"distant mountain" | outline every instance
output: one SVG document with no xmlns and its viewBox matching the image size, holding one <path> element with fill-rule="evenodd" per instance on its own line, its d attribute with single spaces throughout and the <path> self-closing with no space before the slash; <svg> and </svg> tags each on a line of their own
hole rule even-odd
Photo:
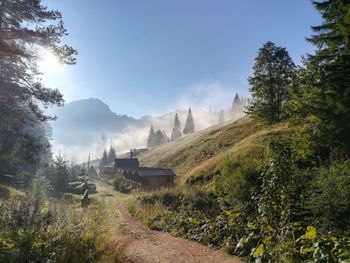
<svg viewBox="0 0 350 263">
<path fill-rule="evenodd" d="M 58 108 L 54 112 L 58 119 L 52 123 L 55 141 L 59 143 L 68 144 L 85 144 L 90 141 L 88 140 L 95 139 L 97 133 L 100 137 L 105 133 L 113 133 L 122 131 L 125 128 L 131 125 L 138 125 L 139 121 L 126 115 L 119 115 L 111 111 L 108 105 L 98 99 L 90 98 L 71 102 L 66 104 L 62 107 Z"/>
<path fill-rule="evenodd" d="M 178 114 L 182 130 L 183 129 L 188 111 L 188 110 L 169 112 L 159 116 L 145 116 L 139 119 L 136 119 L 126 115 L 117 114 L 111 111 L 108 105 L 98 99 L 92 98 L 70 102 L 50 113 L 56 115 L 58 119 L 52 122 L 54 154 L 65 154 L 69 158 L 80 160 L 85 160 L 90 152 L 95 158 L 99 158 L 104 149 L 114 146 L 119 153 L 124 152 L 132 148 L 141 148 L 146 146 L 147 138 L 150 126 L 153 125 L 154 129 L 159 129 L 164 132 L 170 137 L 174 121 L 175 112 Z M 229 109 L 224 110 L 220 113 L 207 110 L 192 109 L 192 113 L 194 120 L 196 131 L 202 130 L 211 126 L 218 124 L 220 115 L 224 115 L 223 121 L 235 119 L 242 117 L 243 113 L 242 108 L 236 112 Z"/>
</svg>

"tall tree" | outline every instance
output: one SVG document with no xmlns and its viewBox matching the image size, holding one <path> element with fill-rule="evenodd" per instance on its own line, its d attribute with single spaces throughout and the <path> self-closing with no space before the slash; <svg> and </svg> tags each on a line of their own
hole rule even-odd
<svg viewBox="0 0 350 263">
<path fill-rule="evenodd" d="M 43 86 L 37 64 L 43 49 L 52 52 L 65 64 L 74 64 L 76 51 L 71 47 L 61 44 L 61 38 L 68 34 L 63 24 L 61 13 L 55 10 L 49 10 L 41 4 L 41 0 L 5 0 L 0 2 L 0 113 L 1 117 L 0 128 L 0 166 L 3 170 L 15 159 L 10 157 L 23 152 L 26 156 L 35 155 L 32 151 L 34 145 L 41 147 L 37 142 L 38 138 L 28 132 L 28 125 L 35 125 L 45 120 L 54 118 L 44 115 L 43 108 L 53 104 L 59 105 L 63 104 L 63 97 L 57 89 L 53 90 Z"/>
<path fill-rule="evenodd" d="M 113 162 L 116 158 L 117 157 L 116 152 L 114 148 L 114 147 L 111 146 L 109 151 L 108 153 L 107 160 L 108 158 L 108 163 L 109 163 Z"/>
<path fill-rule="evenodd" d="M 241 99 L 238 94 L 236 91 L 236 93 L 232 103 L 232 110 L 233 112 L 237 112 L 238 110 L 242 110 L 243 100 L 243 98 Z"/>
<path fill-rule="evenodd" d="M 155 145 L 157 146 L 163 144 L 167 142 L 167 137 L 164 132 L 158 129 L 155 133 L 154 140 Z"/>
<path fill-rule="evenodd" d="M 314 35 L 306 39 L 317 47 L 316 52 L 305 60 L 305 68 L 300 70 L 296 87 L 292 95 L 292 102 L 290 103 L 291 115 L 300 125 L 299 133 L 304 129 L 306 135 L 318 149 L 315 149 L 322 155 L 328 155 L 334 148 L 338 148 L 350 155 L 350 41 L 350 2 L 347 0 L 330 0 L 328 1 L 313 1 L 314 6 L 321 14 L 323 21 L 321 25 L 312 27 Z M 302 142 L 299 144 L 303 145 L 306 143 Z"/>
<path fill-rule="evenodd" d="M 191 108 L 189 108 L 188 114 L 186 119 L 185 126 L 183 130 L 183 134 L 189 134 L 194 132 L 195 131 L 195 127 L 194 120 L 192 114 Z"/>
<path fill-rule="evenodd" d="M 271 124 L 279 122 L 283 118 L 284 106 L 288 98 L 288 94 L 290 89 L 294 74 L 295 66 L 286 49 L 281 47 L 277 47 L 273 42 L 266 42 L 259 51 L 253 67 L 253 75 L 249 78 L 250 90 L 252 98 L 246 108 L 249 115 L 258 122 L 265 124 Z"/>
<path fill-rule="evenodd" d="M 155 132 L 153 126 L 151 126 L 147 140 L 147 148 L 150 148 L 155 146 Z"/>
<path fill-rule="evenodd" d="M 100 161 L 100 166 L 104 166 L 104 165 L 108 164 L 108 157 L 106 149 L 105 151 L 104 149 L 102 157 Z"/>
<path fill-rule="evenodd" d="M 172 130 L 171 139 L 172 141 L 177 139 L 181 137 L 182 136 L 181 129 L 180 121 L 179 120 L 177 112 L 175 115 L 174 121 L 174 125 Z"/>
</svg>

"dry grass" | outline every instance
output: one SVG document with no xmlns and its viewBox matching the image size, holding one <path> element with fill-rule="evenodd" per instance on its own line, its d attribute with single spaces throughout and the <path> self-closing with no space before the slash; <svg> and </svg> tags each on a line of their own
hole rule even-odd
<svg viewBox="0 0 350 263">
<path fill-rule="evenodd" d="M 263 129 L 256 127 L 246 116 L 232 123 L 222 126 L 213 127 L 183 138 L 174 142 L 169 143 L 156 148 L 142 155 L 140 159 L 141 164 L 147 166 L 155 166 L 173 168 L 177 175 L 176 182 L 181 185 L 187 181 L 191 177 L 206 174 L 215 170 L 215 168 L 227 158 L 245 158 L 255 154 L 261 154 L 264 147 L 262 142 L 266 137 L 284 130 L 287 128 L 287 124 L 280 124 L 268 129 Z"/>
</svg>

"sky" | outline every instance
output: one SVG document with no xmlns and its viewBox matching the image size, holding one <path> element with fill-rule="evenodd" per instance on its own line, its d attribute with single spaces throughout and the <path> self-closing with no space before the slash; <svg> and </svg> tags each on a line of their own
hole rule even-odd
<svg viewBox="0 0 350 263">
<path fill-rule="evenodd" d="M 157 114 L 178 108 L 195 107 L 210 107 L 217 111 L 220 106 L 226 106 L 232 101 L 235 91 L 244 96 L 249 96 L 249 86 L 247 80 L 259 48 L 267 41 L 272 41 L 288 50 L 295 63 L 299 64 L 301 56 L 313 52 L 314 47 L 305 41 L 305 37 L 312 33 L 310 26 L 320 24 L 320 17 L 309 0 L 174 0 L 104 0 L 100 1 L 84 0 L 45 0 L 42 2 L 51 9 L 57 9 L 62 12 L 64 23 L 70 35 L 62 40 L 78 50 L 78 63 L 73 66 L 54 66 L 53 59 L 46 59 L 42 68 L 44 82 L 50 87 L 60 89 L 64 95 L 66 102 L 92 97 L 101 99 L 116 113 L 139 117 L 149 114 Z"/>
</svg>

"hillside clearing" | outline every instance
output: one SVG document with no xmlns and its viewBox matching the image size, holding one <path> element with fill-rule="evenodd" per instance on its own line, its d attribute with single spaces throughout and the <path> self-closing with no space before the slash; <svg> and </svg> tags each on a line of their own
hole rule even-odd
<svg viewBox="0 0 350 263">
<path fill-rule="evenodd" d="M 261 143 L 261 140 L 265 140 L 268 136 L 282 131 L 287 128 L 287 124 L 281 124 L 274 127 L 270 127 L 266 129 L 260 129 L 255 125 L 251 121 L 248 117 L 244 117 L 234 122 L 227 122 L 226 125 L 215 126 L 185 137 L 179 140 L 165 144 L 150 150 L 140 156 L 140 163 L 143 165 L 156 167 L 156 166 L 174 169 L 177 175 L 177 183 L 181 185 L 191 178 L 203 174 L 208 174 L 208 170 L 212 170 L 227 158 L 235 158 L 239 155 L 242 156 L 256 153 L 261 154 L 264 147 Z"/>
</svg>

